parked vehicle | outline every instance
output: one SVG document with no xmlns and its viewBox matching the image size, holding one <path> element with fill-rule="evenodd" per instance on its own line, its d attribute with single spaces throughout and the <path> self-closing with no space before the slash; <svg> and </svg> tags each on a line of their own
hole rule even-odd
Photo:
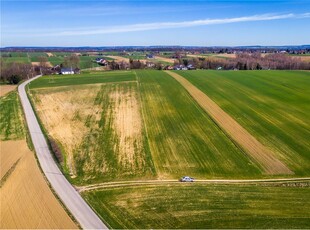
<svg viewBox="0 0 310 230">
<path fill-rule="evenodd" d="M 194 178 L 192 178 L 188 176 L 183 176 L 180 180 L 180 182 L 194 182 Z"/>
</svg>

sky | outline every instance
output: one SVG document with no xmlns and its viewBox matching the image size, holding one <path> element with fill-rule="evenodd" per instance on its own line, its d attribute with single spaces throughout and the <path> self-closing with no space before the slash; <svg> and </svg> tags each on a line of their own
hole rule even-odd
<svg viewBox="0 0 310 230">
<path fill-rule="evenodd" d="M 310 0 L 192 0 L 161 1 L 135 0 L 116 0 L 112 1 L 96 0 L 69 0 L 65 1 L 51 0 L 22 1 L 8 0 L 0 0 L 1 12 L 1 47 L 16 46 L 137 46 L 164 45 L 199 46 L 230 46 L 267 45 L 297 45 L 310 44 Z"/>
</svg>

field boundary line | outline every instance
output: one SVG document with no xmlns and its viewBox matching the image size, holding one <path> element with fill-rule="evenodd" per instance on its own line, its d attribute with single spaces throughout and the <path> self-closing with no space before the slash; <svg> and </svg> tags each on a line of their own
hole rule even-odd
<svg viewBox="0 0 310 230">
<path fill-rule="evenodd" d="M 76 188 L 80 193 L 99 189 L 109 188 L 126 187 L 130 186 L 159 185 L 170 184 L 168 185 L 175 184 L 201 184 L 199 183 L 208 184 L 251 184 L 256 183 L 254 184 L 267 183 L 272 183 L 291 182 L 295 182 L 310 181 L 310 177 L 305 177 L 307 178 L 287 178 L 265 179 L 204 179 L 196 179 L 194 183 L 188 183 L 180 182 L 177 180 L 145 180 L 129 181 L 107 182 L 96 184 L 84 186 L 76 186 Z"/>
<path fill-rule="evenodd" d="M 263 169 L 265 174 L 294 174 L 286 165 L 277 158 L 275 156 L 273 152 L 261 143 L 227 113 L 222 109 L 210 98 L 206 94 L 200 90 L 186 79 L 180 75 L 176 73 L 169 71 L 164 71 L 180 83 L 200 106 L 204 110 L 207 112 L 212 119 L 232 140 L 234 142 L 243 149 L 248 156 L 252 159 Z"/>
</svg>

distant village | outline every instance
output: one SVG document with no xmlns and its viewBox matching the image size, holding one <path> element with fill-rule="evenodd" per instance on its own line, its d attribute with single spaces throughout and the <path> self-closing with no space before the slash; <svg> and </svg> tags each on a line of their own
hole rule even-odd
<svg viewBox="0 0 310 230">
<path fill-rule="evenodd" d="M 15 47 L 1 48 L 1 80 L 5 81 L 13 76 L 23 79 L 31 77 L 37 74 L 42 74 L 46 75 L 51 74 L 59 75 L 78 74 L 82 71 L 89 71 L 142 69 L 173 70 L 188 71 L 197 69 L 230 70 L 310 70 L 310 45 L 303 46 L 271 47 L 162 47 L 100 47 L 96 48 L 90 47 L 81 47 L 65 48 L 61 47 L 31 48 Z"/>
</svg>

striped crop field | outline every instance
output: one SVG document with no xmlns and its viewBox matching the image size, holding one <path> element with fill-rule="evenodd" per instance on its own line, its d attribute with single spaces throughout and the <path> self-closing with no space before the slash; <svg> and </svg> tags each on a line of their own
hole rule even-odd
<svg viewBox="0 0 310 230">
<path fill-rule="evenodd" d="M 188 80 L 207 95 L 249 132 L 263 144 L 273 151 L 280 161 L 285 163 L 296 175 L 303 176 L 309 176 L 310 172 L 310 124 L 309 120 L 310 108 L 310 73 L 305 71 L 204 71 L 199 70 L 195 71 L 177 72 Z"/>
<path fill-rule="evenodd" d="M 159 178 L 176 178 L 182 175 L 188 174 L 197 177 L 247 177 L 256 176 L 261 174 L 260 170 L 251 162 L 249 158 L 234 145 L 230 140 L 214 123 L 209 117 L 196 103 L 179 83 L 164 72 L 158 71 L 137 71 L 137 74 L 140 88 L 142 105 L 146 128 L 153 159 L 157 172 Z"/>
</svg>

